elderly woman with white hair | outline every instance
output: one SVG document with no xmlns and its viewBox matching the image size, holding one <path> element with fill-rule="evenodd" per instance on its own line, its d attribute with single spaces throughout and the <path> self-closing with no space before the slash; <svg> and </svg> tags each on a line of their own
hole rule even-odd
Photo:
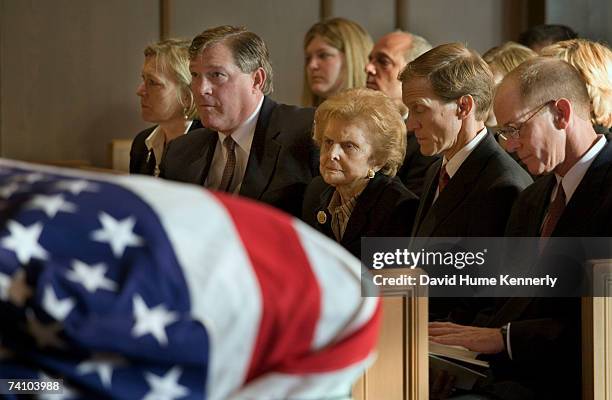
<svg viewBox="0 0 612 400">
<path fill-rule="evenodd" d="M 381 92 L 361 88 L 347 90 L 329 98 L 319 106 L 315 114 L 314 139 L 320 148 L 320 176 L 313 179 L 306 191 L 303 210 L 303 219 L 312 226 L 334 239 L 359 258 L 361 237 L 409 236 L 418 205 L 418 197 L 407 189 L 395 175 L 404 158 L 406 146 L 405 126 L 398 105 Z"/>
</svg>

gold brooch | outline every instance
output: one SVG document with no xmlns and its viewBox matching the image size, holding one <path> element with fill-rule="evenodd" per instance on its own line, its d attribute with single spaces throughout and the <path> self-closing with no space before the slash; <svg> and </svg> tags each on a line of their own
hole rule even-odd
<svg viewBox="0 0 612 400">
<path fill-rule="evenodd" d="M 325 212 L 323 211 L 318 211 L 317 216 L 317 221 L 321 224 L 325 224 L 327 220 L 327 216 Z"/>
</svg>

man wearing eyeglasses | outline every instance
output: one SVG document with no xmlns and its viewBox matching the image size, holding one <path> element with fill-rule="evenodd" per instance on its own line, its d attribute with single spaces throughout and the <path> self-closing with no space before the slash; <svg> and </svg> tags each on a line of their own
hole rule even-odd
<svg viewBox="0 0 612 400">
<path fill-rule="evenodd" d="M 537 58 L 525 62 L 514 70 L 502 81 L 495 98 L 495 113 L 501 126 L 498 132 L 506 138 L 508 149 L 516 152 L 533 175 L 545 175 L 522 192 L 513 208 L 506 232 L 507 237 L 540 237 L 540 244 L 552 236 L 563 237 L 612 236 L 612 144 L 595 132 L 590 120 L 590 102 L 587 90 L 577 71 L 564 61 L 548 58 Z M 512 298 L 503 303 L 485 328 L 446 324 L 435 325 L 429 332 L 436 341 L 444 344 L 464 346 L 474 351 L 493 354 L 491 365 L 498 371 L 497 381 L 482 390 L 505 399 L 535 398 L 540 399 L 581 398 L 581 315 L 579 298 Z M 519 395 L 517 390 L 508 390 L 508 386 L 524 391 Z M 546 254 L 545 244 L 540 251 Z M 517 386 L 509 386 L 510 380 Z"/>
</svg>

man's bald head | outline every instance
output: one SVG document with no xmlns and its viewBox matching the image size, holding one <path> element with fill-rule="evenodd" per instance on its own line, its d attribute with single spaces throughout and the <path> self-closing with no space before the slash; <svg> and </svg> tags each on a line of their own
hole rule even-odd
<svg viewBox="0 0 612 400">
<path fill-rule="evenodd" d="M 423 53 L 431 49 L 431 45 L 422 37 L 407 32 L 399 31 L 395 31 L 381 37 L 375 44 L 369 57 L 369 62 L 366 67 L 366 71 L 368 75 L 367 84 L 369 88 L 382 91 L 397 102 L 401 102 L 401 82 L 397 79 L 400 73 L 408 63 Z"/>
<path fill-rule="evenodd" d="M 587 120 L 590 118 L 590 101 L 586 85 L 577 70 L 565 61 L 551 58 L 537 57 L 521 64 L 507 75 L 498 89 L 501 94 L 509 87 L 518 87 L 519 95 L 525 106 L 530 107 L 552 100 L 563 98 L 570 100 L 577 115 Z"/>
</svg>

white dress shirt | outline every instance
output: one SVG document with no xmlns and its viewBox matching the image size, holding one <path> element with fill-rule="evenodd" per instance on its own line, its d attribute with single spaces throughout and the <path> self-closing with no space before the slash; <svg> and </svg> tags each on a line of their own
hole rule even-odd
<svg viewBox="0 0 612 400">
<path fill-rule="evenodd" d="M 463 147 L 449 160 L 447 160 L 445 155 L 442 162 L 442 166 L 446 166 L 446 170 L 451 180 L 463 163 L 477 146 L 486 136 L 488 132 L 487 131 L 486 127 L 479 131 L 476 136 Z M 439 195 L 439 188 L 437 188 L 436 193 L 434 199 L 434 204 L 437 199 Z"/>
<path fill-rule="evenodd" d="M 236 142 L 235 150 L 236 156 L 236 164 L 234 174 L 232 181 L 233 193 L 239 193 L 244 177 L 260 110 L 263 103 L 263 97 L 255 110 L 244 123 L 231 134 L 232 139 Z M 213 189 L 218 189 L 221 183 L 223 173 L 228 156 L 226 147 L 222 144 L 227 135 L 218 131 L 218 139 L 208 175 L 205 181 L 205 187 Z"/>
<path fill-rule="evenodd" d="M 166 142 L 165 136 L 161 131 L 161 127 L 158 125 L 145 140 L 145 145 L 150 154 L 147 157 L 147 163 L 149 160 L 151 150 L 155 157 L 156 164 L 154 170 L 154 176 L 158 177 L 160 172 L 159 167 L 165 147 Z M 186 134 L 189 130 L 193 122 L 194 121 L 189 121 L 183 134 Z"/>
</svg>

